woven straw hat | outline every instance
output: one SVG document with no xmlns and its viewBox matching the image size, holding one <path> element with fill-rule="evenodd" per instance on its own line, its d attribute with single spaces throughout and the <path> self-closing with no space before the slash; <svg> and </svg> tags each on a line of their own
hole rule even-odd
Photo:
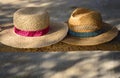
<svg viewBox="0 0 120 78">
<path fill-rule="evenodd" d="M 19 48 L 38 48 L 48 46 L 56 43 L 60 41 L 67 35 L 68 29 L 67 25 L 64 23 L 53 21 L 52 22 L 49 18 L 48 12 L 41 10 L 37 7 L 25 7 L 27 8 L 23 8 L 18 10 L 14 13 L 13 22 L 14 20 L 14 27 L 9 29 L 4 30 L 0 32 L 0 42 L 6 45 Z"/>
<path fill-rule="evenodd" d="M 101 14 L 98 12 L 84 8 L 78 8 L 74 10 L 71 15 L 68 21 L 69 30 L 68 35 L 63 41 L 65 43 L 75 45 L 86 46 L 95 45 L 103 43 L 110 41 L 117 36 L 118 32 L 117 28 L 114 26 L 112 26 L 108 24 L 103 22 L 102 19 Z"/>
</svg>

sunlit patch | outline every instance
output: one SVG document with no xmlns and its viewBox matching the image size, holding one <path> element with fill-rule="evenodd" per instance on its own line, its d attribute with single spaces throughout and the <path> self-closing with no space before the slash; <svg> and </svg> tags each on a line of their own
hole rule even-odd
<svg viewBox="0 0 120 78">
<path fill-rule="evenodd" d="M 19 69 L 18 67 L 15 67 L 11 69 L 10 68 L 9 73 L 16 73 L 20 70 Z"/>
<path fill-rule="evenodd" d="M 0 2 L 4 4 L 5 2 L 5 4 L 10 3 L 17 1 L 19 0 L 4 0 Z"/>
<path fill-rule="evenodd" d="M 91 72 L 87 72 L 85 76 L 85 73 L 83 77 L 86 78 L 95 78 L 98 74 L 98 72 L 97 71 L 93 71 Z"/>
<path fill-rule="evenodd" d="M 29 74 L 29 72 L 25 71 L 21 71 L 23 72 L 19 72 L 15 75 L 18 76 L 23 76 Z"/>
<path fill-rule="evenodd" d="M 56 52 L 49 52 L 51 53 L 47 53 L 43 56 L 42 57 L 46 59 L 48 58 L 52 58 L 51 57 L 56 55 L 60 53 Z"/>
<path fill-rule="evenodd" d="M 63 60 L 63 59 L 66 60 L 76 60 L 82 57 L 79 57 L 79 53 L 71 52 L 69 52 L 65 54 L 63 55 L 65 56 L 61 56 L 60 59 Z"/>
<path fill-rule="evenodd" d="M 31 70 L 37 67 L 36 65 L 31 65 L 27 67 L 26 66 L 25 70 Z"/>
<path fill-rule="evenodd" d="M 113 61 L 105 61 L 103 64 L 102 62 L 100 66 L 104 69 L 107 70 L 113 69 L 115 67 L 119 66 L 119 62 Z"/>
<path fill-rule="evenodd" d="M 47 61 L 46 61 L 39 65 L 41 66 L 38 67 L 42 68 L 47 69 L 53 68 L 56 64 L 56 61 L 53 61 L 49 60 Z"/>
<path fill-rule="evenodd" d="M 30 4 L 26 5 L 26 7 L 33 7 L 37 5 L 34 4 Z"/>
<path fill-rule="evenodd" d="M 4 64 L 3 63 L 3 67 L 9 66 L 13 64 L 9 62 Z"/>
<path fill-rule="evenodd" d="M 52 4 L 52 2 L 45 2 L 47 3 L 43 3 L 39 6 L 41 7 L 50 6 L 48 5 Z"/>
</svg>

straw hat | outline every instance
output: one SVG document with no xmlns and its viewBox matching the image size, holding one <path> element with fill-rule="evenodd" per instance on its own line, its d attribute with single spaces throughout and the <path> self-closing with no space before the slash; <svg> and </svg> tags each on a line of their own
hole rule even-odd
<svg viewBox="0 0 120 78">
<path fill-rule="evenodd" d="M 4 30 L 0 32 L 0 42 L 6 45 L 19 48 L 38 48 L 48 46 L 56 43 L 60 41 L 67 35 L 68 29 L 67 25 L 64 23 L 53 21 L 52 22 L 49 18 L 48 12 L 42 10 L 37 7 L 25 7 L 27 8 L 23 8 L 18 10 L 14 13 L 13 22 L 14 20 L 14 27 L 9 29 Z"/>
<path fill-rule="evenodd" d="M 75 45 L 86 46 L 95 45 L 103 43 L 110 41 L 117 36 L 118 32 L 117 28 L 114 26 L 112 26 L 108 24 L 103 22 L 102 19 L 101 14 L 98 12 L 83 8 L 78 8 L 74 10 L 71 15 L 68 21 L 69 30 L 68 35 L 63 41 L 65 43 Z"/>
</svg>

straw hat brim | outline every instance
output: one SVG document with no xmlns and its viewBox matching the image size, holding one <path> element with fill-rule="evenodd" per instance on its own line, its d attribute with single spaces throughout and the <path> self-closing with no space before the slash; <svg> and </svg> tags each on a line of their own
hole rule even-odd
<svg viewBox="0 0 120 78">
<path fill-rule="evenodd" d="M 75 37 L 68 35 L 67 35 L 65 39 L 64 37 L 64 40 L 62 42 L 73 45 L 85 46 L 89 46 L 96 45 L 111 41 L 112 39 L 116 37 L 118 33 L 118 29 L 114 26 L 112 26 L 106 23 L 103 23 L 103 28 L 105 31 L 105 32 L 99 35 L 93 37 L 83 38 Z"/>
<path fill-rule="evenodd" d="M 48 46 L 56 43 L 62 40 L 63 40 L 63 38 L 67 35 L 68 29 L 68 28 L 67 24 L 59 22 L 53 21 L 53 19 L 50 23 L 50 29 L 48 33 L 42 36 L 38 37 L 26 37 L 18 35 L 13 31 L 13 28 L 7 29 L 0 32 L 0 42 L 3 44 L 14 47 L 21 48 L 38 48 Z"/>
</svg>

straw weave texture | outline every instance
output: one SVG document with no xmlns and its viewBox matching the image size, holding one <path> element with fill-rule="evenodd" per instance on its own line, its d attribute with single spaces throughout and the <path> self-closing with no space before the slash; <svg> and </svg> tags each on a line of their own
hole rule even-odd
<svg viewBox="0 0 120 78">
<path fill-rule="evenodd" d="M 118 35 L 118 29 L 114 26 L 112 26 L 106 23 L 102 22 L 102 18 L 100 13 L 98 12 L 83 8 L 78 8 L 74 10 L 71 15 L 68 22 L 69 29 L 73 31 L 74 32 L 94 32 L 98 30 L 105 31 L 95 36 L 89 37 L 87 36 L 83 38 L 84 37 L 77 37 L 74 35 L 72 35 L 68 34 L 64 40 L 62 42 L 73 45 L 85 46 L 89 46 L 96 45 L 111 41 L 113 39 Z"/>
<path fill-rule="evenodd" d="M 70 17 L 68 22 L 69 26 L 70 29 L 76 32 L 93 32 L 98 30 L 102 28 L 102 19 L 100 13 L 99 13 L 95 11 L 91 11 L 87 9 L 84 9 L 78 8 L 74 11 L 73 12 L 71 15 L 71 17 Z"/>
<path fill-rule="evenodd" d="M 57 22 L 53 20 L 50 20 L 49 17 L 48 13 L 45 11 L 41 11 L 40 8 L 32 7 L 26 7 L 28 8 L 23 8 L 19 10 L 14 13 L 14 24 L 18 29 L 30 31 L 34 31 L 46 28 L 48 26 L 50 26 L 49 32 L 48 33 L 41 36 L 33 37 L 28 37 L 19 35 L 14 32 L 14 27 L 1 31 L 0 36 L 0 43 L 10 46 L 20 48 L 39 48 L 52 45 L 53 44 L 60 42 L 67 34 L 68 30 L 68 28 L 67 24 L 66 24 L 62 22 Z"/>
<path fill-rule="evenodd" d="M 51 28 L 50 29 L 48 33 L 42 36 L 38 37 L 26 37 L 18 35 L 15 33 L 14 34 L 13 28 L 8 29 L 1 32 L 0 35 L 1 39 L 0 37 L 0 42 L 3 44 L 14 47 L 21 48 L 39 48 L 52 45 L 53 44 L 60 42 L 62 39 L 63 41 L 63 38 L 67 35 L 68 29 L 67 25 L 64 23 L 58 22 L 51 20 L 53 21 L 50 21 Z"/>
<path fill-rule="evenodd" d="M 14 23 L 14 24 L 17 28 L 22 30 L 33 31 L 39 30 L 42 29 L 40 30 L 47 28 L 49 25 L 49 16 L 47 12 L 46 11 L 42 11 L 38 8 L 32 7 L 26 7 L 28 8 L 24 8 L 20 9 L 14 13 L 14 19 L 13 17 Z"/>
<path fill-rule="evenodd" d="M 92 37 L 88 37 L 84 38 L 76 37 L 68 35 L 62 42 L 73 45 L 85 46 L 89 46 L 96 45 L 111 41 L 113 39 L 118 35 L 118 29 L 117 28 L 105 23 L 103 24 L 104 28 L 102 28 L 106 31 L 105 32 L 99 35 Z"/>
</svg>

